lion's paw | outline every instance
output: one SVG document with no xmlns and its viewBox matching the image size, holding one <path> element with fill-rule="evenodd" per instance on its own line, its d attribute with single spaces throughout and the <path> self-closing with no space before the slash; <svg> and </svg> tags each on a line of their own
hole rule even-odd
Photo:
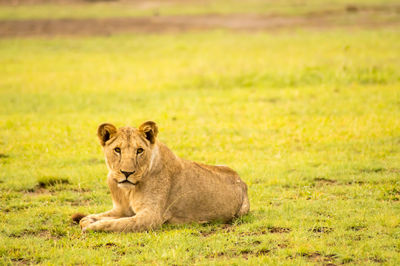
<svg viewBox="0 0 400 266">
<path fill-rule="evenodd" d="M 81 228 L 81 229 L 85 231 L 84 229 L 89 226 L 89 225 L 94 223 L 98 221 L 98 219 L 94 216 L 87 216 L 83 218 L 82 218 L 79 223 Z"/>
</svg>

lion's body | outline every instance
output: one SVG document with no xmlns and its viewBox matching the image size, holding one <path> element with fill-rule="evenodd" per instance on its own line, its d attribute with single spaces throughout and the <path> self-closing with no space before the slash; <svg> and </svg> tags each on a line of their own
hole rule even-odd
<svg viewBox="0 0 400 266">
<path fill-rule="evenodd" d="M 236 172 L 226 166 L 211 166 L 185 160 L 178 157 L 163 144 L 155 139 L 157 128 L 153 129 L 154 137 L 142 125 L 138 130 L 131 128 L 124 128 L 107 133 L 109 138 L 104 143 L 107 164 L 109 169 L 108 183 L 112 196 L 114 208 L 109 212 L 87 216 L 81 220 L 82 230 L 129 231 L 139 231 L 157 228 L 164 223 L 170 223 L 175 224 L 191 222 L 229 221 L 236 217 L 246 214 L 249 210 L 249 203 L 246 184 L 242 181 Z M 123 147 L 119 157 L 109 151 L 116 150 L 115 146 Z M 133 172 L 129 176 L 123 175 L 125 169 Z M 139 149 L 144 150 L 138 154 Z"/>
</svg>

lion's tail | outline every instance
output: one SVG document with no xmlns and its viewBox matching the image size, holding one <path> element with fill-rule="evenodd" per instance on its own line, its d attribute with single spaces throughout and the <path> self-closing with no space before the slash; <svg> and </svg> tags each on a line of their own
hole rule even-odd
<svg viewBox="0 0 400 266">
<path fill-rule="evenodd" d="M 80 220 L 85 217 L 87 216 L 87 215 L 80 213 L 76 213 L 72 215 L 71 218 L 74 223 L 79 224 Z"/>
</svg>

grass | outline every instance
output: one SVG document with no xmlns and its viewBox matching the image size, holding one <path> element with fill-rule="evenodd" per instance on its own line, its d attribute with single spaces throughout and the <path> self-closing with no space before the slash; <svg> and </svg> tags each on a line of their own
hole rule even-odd
<svg viewBox="0 0 400 266">
<path fill-rule="evenodd" d="M 400 33 L 394 30 L 317 32 L 304 30 L 281 32 L 272 34 L 217 31 L 164 35 L 125 35 L 68 39 L 1 39 L 0 47 L 0 263 L 87 264 L 262 264 L 400 264 L 400 90 Z M 130 125 L 136 126 L 149 119 L 156 121 L 160 128 L 159 138 L 181 157 L 211 164 L 226 164 L 237 170 L 249 186 L 251 213 L 229 225 L 220 224 L 167 226 L 152 232 L 123 234 L 101 233 L 82 234 L 78 226 L 71 223 L 70 217 L 74 212 L 94 213 L 111 209 L 111 200 L 105 181 L 107 171 L 96 135 L 97 126 L 106 120 L 119 126 Z"/>
<path fill-rule="evenodd" d="M 332 0 L 328 1 L 314 0 L 303 1 L 293 0 L 270 1 L 260 0 L 241 1 L 239 0 L 223 0 L 203 1 L 193 0 L 189 1 L 158 1 L 106 2 L 101 2 L 86 4 L 79 3 L 62 5 L 49 3 L 45 4 L 29 5 L 0 5 L 0 20 L 48 19 L 83 18 L 135 17 L 140 16 L 167 15 L 182 15 L 217 14 L 247 13 L 260 14 L 291 15 L 302 15 L 318 11 L 344 11 L 350 6 L 354 6 L 374 8 L 381 7 L 394 10 L 399 7 L 397 0 Z"/>
</svg>

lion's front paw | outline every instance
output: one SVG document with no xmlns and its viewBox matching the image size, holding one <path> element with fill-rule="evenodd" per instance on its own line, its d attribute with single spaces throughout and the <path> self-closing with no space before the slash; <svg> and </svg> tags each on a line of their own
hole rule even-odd
<svg viewBox="0 0 400 266">
<path fill-rule="evenodd" d="M 107 221 L 102 220 L 95 222 L 91 223 L 84 227 L 82 229 L 83 232 L 90 231 L 109 231 L 113 224 L 112 221 Z"/>
<path fill-rule="evenodd" d="M 82 230 L 85 231 L 84 229 L 88 227 L 89 225 L 98 221 L 98 219 L 94 216 L 87 216 L 83 218 L 82 218 L 79 223 Z"/>
</svg>

